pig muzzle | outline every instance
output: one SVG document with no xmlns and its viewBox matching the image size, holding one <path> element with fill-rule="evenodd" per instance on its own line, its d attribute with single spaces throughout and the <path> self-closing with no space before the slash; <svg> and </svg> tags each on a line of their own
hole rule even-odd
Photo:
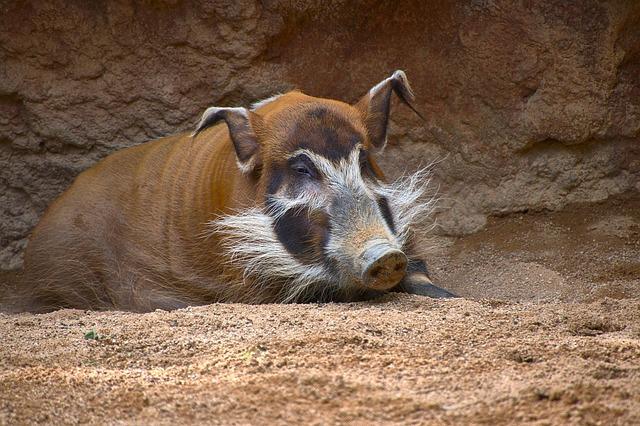
<svg viewBox="0 0 640 426">
<path fill-rule="evenodd" d="M 370 242 L 361 254 L 359 258 L 360 272 L 360 278 L 364 286 L 373 290 L 387 290 L 395 286 L 402 280 L 405 275 L 408 261 L 406 255 L 400 250 L 394 247 L 385 240 L 375 240 Z"/>
</svg>

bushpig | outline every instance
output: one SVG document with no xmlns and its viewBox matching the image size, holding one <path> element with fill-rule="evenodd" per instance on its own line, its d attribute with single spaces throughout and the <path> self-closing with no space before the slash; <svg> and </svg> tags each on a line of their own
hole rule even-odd
<svg viewBox="0 0 640 426">
<path fill-rule="evenodd" d="M 49 207 L 32 234 L 25 255 L 26 277 L 23 283 L 25 310 L 43 311 L 64 307 L 145 311 L 219 302 L 241 302 L 254 303 L 363 300 L 392 290 L 438 297 L 454 296 L 430 282 L 425 263 L 414 255 L 411 225 L 430 211 L 433 200 L 423 197 L 427 172 L 421 171 L 388 184 L 375 160 L 385 147 L 392 94 L 412 108 L 413 95 L 404 72 L 396 71 L 352 105 L 335 100 L 315 98 L 295 90 L 257 103 L 251 108 L 207 108 L 193 133 L 170 136 L 116 152 L 78 176 L 70 188 Z"/>
</svg>

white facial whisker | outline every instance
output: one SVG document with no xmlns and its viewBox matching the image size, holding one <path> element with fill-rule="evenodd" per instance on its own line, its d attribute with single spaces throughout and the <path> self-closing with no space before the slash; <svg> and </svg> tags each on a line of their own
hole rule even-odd
<svg viewBox="0 0 640 426">
<path fill-rule="evenodd" d="M 319 292 L 325 287 L 332 289 L 335 285 L 331 281 L 332 274 L 321 264 L 303 264 L 288 252 L 279 240 L 273 229 L 276 219 L 256 208 L 252 208 L 236 214 L 224 216 L 208 223 L 209 233 L 218 235 L 221 239 L 223 248 L 228 255 L 228 266 L 240 269 L 243 274 L 243 280 L 249 284 L 264 287 L 275 286 L 279 287 L 281 302 L 287 302 L 304 301 L 306 297 Z"/>
<path fill-rule="evenodd" d="M 437 200 L 435 196 L 427 197 L 430 181 L 431 170 L 436 163 L 431 164 L 411 174 L 402 176 L 395 181 L 387 184 L 378 181 L 374 182 L 365 181 L 360 170 L 359 154 L 362 147 L 358 145 L 353 149 L 348 158 L 342 158 L 337 164 L 314 152 L 306 149 L 301 149 L 294 152 L 292 156 L 303 154 L 309 157 L 320 171 L 327 178 L 329 187 L 336 193 L 349 192 L 356 195 L 363 194 L 373 201 L 377 201 L 380 196 L 387 199 L 396 227 L 395 239 L 399 247 L 403 247 L 408 239 L 411 226 L 433 212 Z"/>
<path fill-rule="evenodd" d="M 352 266 L 359 249 L 358 234 L 370 238 L 383 238 L 398 249 L 404 249 L 411 235 L 411 226 L 425 218 L 434 208 L 435 198 L 425 197 L 430 183 L 431 166 L 387 184 L 377 180 L 363 177 L 360 162 L 360 151 L 358 147 L 348 157 L 335 162 L 309 150 L 297 150 L 292 156 L 303 154 L 309 157 L 322 176 L 323 187 L 316 182 L 306 181 L 293 188 L 285 188 L 268 196 L 265 209 L 253 208 L 222 217 L 209 223 L 207 235 L 217 235 L 228 256 L 228 266 L 240 271 L 243 283 L 278 293 L 278 299 L 283 302 L 297 302 L 344 292 L 355 291 Z M 287 213 L 306 214 L 309 219 L 317 211 L 324 213 L 329 220 L 328 239 L 325 246 L 315 259 L 303 262 L 287 249 L 276 233 L 276 226 L 286 226 Z M 382 198 L 386 199 L 393 221 L 388 222 L 379 203 Z M 324 257 L 338 263 L 324 263 Z"/>
<path fill-rule="evenodd" d="M 397 236 L 403 245 L 406 243 L 410 233 L 411 226 L 423 219 L 433 212 L 437 199 L 435 196 L 426 196 L 431 182 L 430 176 L 431 174 L 431 166 L 428 166 L 409 175 L 402 176 L 390 184 L 381 184 L 373 188 L 374 192 L 387 200 L 395 222 Z"/>
</svg>

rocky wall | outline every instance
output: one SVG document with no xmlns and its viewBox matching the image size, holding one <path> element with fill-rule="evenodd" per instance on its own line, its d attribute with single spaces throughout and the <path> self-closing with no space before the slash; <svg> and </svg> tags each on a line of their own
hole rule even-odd
<svg viewBox="0 0 640 426">
<path fill-rule="evenodd" d="M 405 69 L 413 85 L 425 123 L 400 105 L 394 110 L 390 146 L 383 164 L 394 173 L 438 160 L 434 178 L 441 195 L 437 232 L 456 234 L 473 232 L 483 226 L 488 215 L 530 210 L 558 209 L 570 202 L 595 202 L 623 192 L 640 191 L 640 1 L 456 1 L 232 1 L 20 1 L 0 0 L 0 268 L 19 268 L 27 236 L 48 204 L 70 184 L 77 174 L 115 150 L 192 127 L 203 110 L 210 105 L 242 105 L 294 87 L 314 95 L 354 101 L 395 69 Z"/>
</svg>

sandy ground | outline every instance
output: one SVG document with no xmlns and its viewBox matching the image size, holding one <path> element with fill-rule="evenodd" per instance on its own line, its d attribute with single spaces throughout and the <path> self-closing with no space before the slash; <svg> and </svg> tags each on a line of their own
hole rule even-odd
<svg viewBox="0 0 640 426">
<path fill-rule="evenodd" d="M 574 206 L 560 213 L 523 214 L 493 219 L 485 231 L 465 238 L 438 238 L 425 241 L 434 274 L 441 284 L 465 297 L 446 301 L 393 294 L 368 303 L 307 305 L 213 305 L 176 311 L 142 314 L 65 310 L 43 315 L 0 315 L 0 423 L 145 423 L 306 424 L 444 423 L 509 424 L 516 422 L 540 424 L 640 424 L 640 235 L 640 200 L 616 199 L 600 205 Z"/>
</svg>

